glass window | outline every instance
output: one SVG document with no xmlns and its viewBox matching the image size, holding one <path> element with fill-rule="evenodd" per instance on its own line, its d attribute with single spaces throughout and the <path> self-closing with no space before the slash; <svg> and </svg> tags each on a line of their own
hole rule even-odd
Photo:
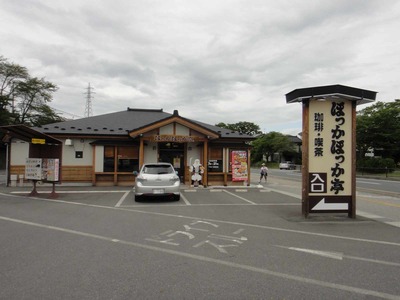
<svg viewBox="0 0 400 300">
<path fill-rule="evenodd" d="M 104 172 L 114 172 L 114 163 L 115 159 L 114 150 L 114 146 L 105 146 L 104 149 Z"/>
<path fill-rule="evenodd" d="M 138 171 L 139 167 L 139 148 L 136 146 L 118 146 L 117 149 L 118 157 L 117 155 L 118 160 L 117 171 L 120 172 L 127 172 Z"/>
<path fill-rule="evenodd" d="M 138 146 L 104 146 L 104 172 L 130 172 L 139 170 L 139 150 Z M 115 167 L 115 162 L 117 164 Z"/>
<path fill-rule="evenodd" d="M 174 170 L 173 170 L 172 166 L 164 165 L 146 165 L 143 169 L 143 173 L 148 174 L 153 174 L 157 175 L 166 174 L 174 174 Z"/>
</svg>

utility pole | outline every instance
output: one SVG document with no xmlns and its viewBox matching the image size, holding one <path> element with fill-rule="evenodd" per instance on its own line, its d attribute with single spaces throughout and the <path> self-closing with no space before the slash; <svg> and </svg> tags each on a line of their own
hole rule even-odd
<svg viewBox="0 0 400 300">
<path fill-rule="evenodd" d="M 90 85 L 90 83 L 89 82 L 86 94 L 86 99 L 85 112 L 84 117 L 89 117 L 93 116 L 92 105 L 92 100 L 94 92 L 92 91 L 93 89 Z"/>
</svg>

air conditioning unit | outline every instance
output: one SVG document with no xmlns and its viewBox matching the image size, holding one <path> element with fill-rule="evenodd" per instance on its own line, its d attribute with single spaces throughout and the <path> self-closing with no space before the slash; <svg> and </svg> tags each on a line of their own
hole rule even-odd
<svg viewBox="0 0 400 300">
<path fill-rule="evenodd" d="M 68 146 L 72 146 L 73 145 L 73 141 L 70 139 L 66 139 L 65 141 L 65 145 Z"/>
</svg>

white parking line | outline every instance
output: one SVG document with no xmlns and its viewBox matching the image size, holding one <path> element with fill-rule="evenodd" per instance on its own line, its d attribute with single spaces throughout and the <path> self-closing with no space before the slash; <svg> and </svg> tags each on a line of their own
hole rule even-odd
<svg viewBox="0 0 400 300">
<path fill-rule="evenodd" d="M 129 191 L 125 193 L 118 202 L 115 206 L 116 207 L 120 207 L 120 206 L 123 202 L 130 192 L 131 191 Z"/>
<path fill-rule="evenodd" d="M 181 197 L 183 201 L 184 201 L 186 205 L 191 205 L 191 204 L 183 194 L 181 192 Z"/>
<path fill-rule="evenodd" d="M 245 201 L 251 204 L 257 205 L 256 204 L 256 203 L 244 198 L 237 195 L 226 190 L 223 190 L 224 192 L 229 194 L 240 199 Z"/>
<path fill-rule="evenodd" d="M 111 190 L 104 190 L 86 191 L 57 191 L 56 189 L 56 193 L 61 194 L 71 194 L 90 193 L 123 193 L 130 192 L 130 190 L 119 190 L 115 191 Z M 32 191 L 13 191 L 9 193 L 12 194 L 28 194 Z M 39 194 L 48 194 L 52 192 L 53 191 L 38 191 Z"/>
</svg>

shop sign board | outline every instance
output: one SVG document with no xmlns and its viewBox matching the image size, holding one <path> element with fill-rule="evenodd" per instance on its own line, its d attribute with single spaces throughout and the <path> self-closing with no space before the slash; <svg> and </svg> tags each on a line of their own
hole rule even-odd
<svg viewBox="0 0 400 300">
<path fill-rule="evenodd" d="M 32 145 L 33 144 L 45 144 L 46 142 L 46 140 L 45 139 L 33 138 L 31 140 Z"/>
<path fill-rule="evenodd" d="M 309 105 L 309 122 L 308 126 L 309 130 L 308 149 L 309 156 L 308 163 L 308 213 L 333 212 L 347 212 L 351 211 L 352 199 L 352 153 L 353 146 L 352 135 L 352 105 L 351 100 L 341 99 L 326 101 L 310 100 Z"/>
<path fill-rule="evenodd" d="M 60 168 L 59 159 L 34 158 L 27 158 L 25 166 L 25 178 L 29 180 L 38 180 L 42 181 L 55 182 L 59 181 L 59 170 Z"/>
<path fill-rule="evenodd" d="M 153 141 L 156 142 L 171 142 L 180 143 L 195 142 L 195 138 L 191 136 L 172 135 L 157 135 L 153 136 Z"/>
<path fill-rule="evenodd" d="M 222 172 L 222 160 L 221 160 L 212 159 L 208 160 L 208 171 L 213 172 Z"/>
<path fill-rule="evenodd" d="M 236 151 L 232 151 L 232 155 L 231 159 L 232 163 L 232 181 L 247 181 L 248 179 L 248 170 L 247 155 L 247 151 L 242 150 L 238 150 Z"/>
<path fill-rule="evenodd" d="M 25 179 L 32 180 L 42 180 L 42 159 L 40 158 L 28 158 L 26 159 L 25 168 Z"/>
</svg>

